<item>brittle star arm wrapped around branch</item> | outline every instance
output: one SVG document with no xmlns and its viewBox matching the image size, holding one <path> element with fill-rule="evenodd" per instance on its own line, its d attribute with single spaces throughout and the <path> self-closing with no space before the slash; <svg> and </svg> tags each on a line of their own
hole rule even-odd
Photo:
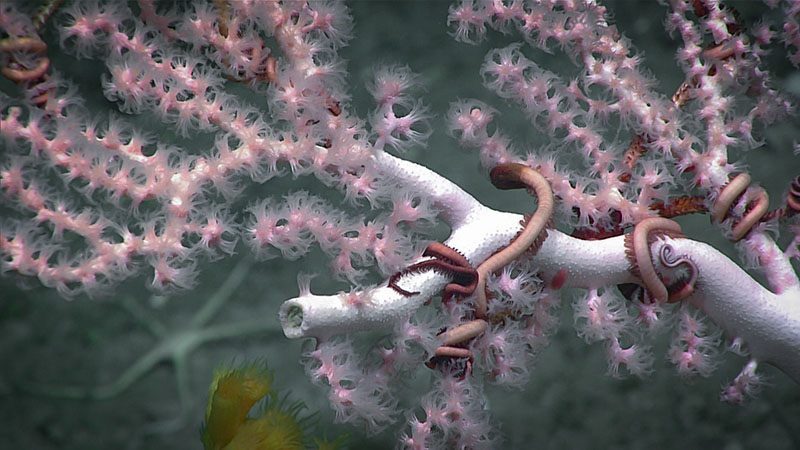
<svg viewBox="0 0 800 450">
<path fill-rule="evenodd" d="M 691 260 L 697 271 L 694 290 L 685 300 L 702 311 L 732 339 L 738 338 L 746 344 L 752 360 L 773 364 L 800 383 L 800 284 L 790 267 L 782 263 L 774 242 L 763 236 L 752 236 L 763 241 L 759 245 L 775 246 L 775 260 L 763 266 L 772 291 L 762 286 L 734 262 L 709 245 L 689 239 L 660 238 L 650 245 L 650 255 L 663 255 L 662 246 L 672 245 L 671 253 Z M 386 285 L 363 291 L 364 300 L 355 304 L 347 301 L 346 294 L 326 295 L 307 295 L 285 301 L 280 310 L 280 319 L 285 335 L 290 338 L 314 337 L 320 339 L 361 330 L 388 328 L 405 319 L 430 298 L 442 290 L 452 277 L 435 270 L 406 273 L 397 282 L 412 296 L 406 296 Z M 440 207 L 456 202 L 447 219 L 454 231 L 444 244 L 459 251 L 471 262 L 483 261 L 508 244 L 522 229 L 522 215 L 495 211 L 482 205 L 453 183 L 424 167 L 385 154 L 378 156 L 401 178 L 425 187 Z M 541 279 L 548 282 L 558 277 L 563 287 L 594 289 L 627 283 L 644 284 L 631 270 L 632 266 L 626 255 L 625 235 L 588 242 L 551 229 L 538 252 L 530 257 Z M 661 274 L 675 270 L 655 256 L 653 261 L 657 272 Z"/>
<path fill-rule="evenodd" d="M 491 176 L 493 184 L 500 189 L 514 189 L 526 187 L 534 191 L 538 201 L 538 205 L 535 215 L 529 219 L 520 233 L 510 244 L 480 264 L 477 270 L 478 274 L 478 281 L 476 295 L 476 317 L 483 317 L 487 310 L 486 284 L 489 275 L 501 269 L 530 248 L 534 247 L 538 237 L 551 219 L 554 205 L 554 198 L 548 182 L 537 172 L 521 164 L 503 164 L 492 169 Z"/>
<path fill-rule="evenodd" d="M 438 293 L 451 281 L 449 276 L 432 270 L 404 274 L 398 283 L 408 292 L 415 292 L 409 297 L 384 284 L 363 293 L 365 300 L 355 305 L 348 301 L 345 294 L 326 296 L 308 294 L 286 301 L 281 307 L 279 314 L 285 335 L 290 338 L 315 337 L 320 338 L 360 330 L 390 327 L 397 321 L 408 316 L 427 300 Z M 496 211 L 484 206 L 461 188 L 447 179 L 425 167 L 393 156 L 382 151 L 376 151 L 371 159 L 385 175 L 394 177 L 398 183 L 415 187 L 417 191 L 426 194 L 441 213 L 439 217 L 452 228 L 451 236 L 444 242 L 448 247 L 456 249 L 474 265 L 485 260 L 499 249 L 507 245 L 520 232 L 522 215 Z M 425 261 L 430 258 L 423 258 L 413 263 Z"/>
<path fill-rule="evenodd" d="M 694 293 L 684 300 L 699 309 L 722 329 L 728 337 L 743 342 L 753 361 L 769 363 L 776 366 L 800 384 L 800 285 L 787 260 L 779 257 L 768 263 L 765 271 L 773 291 L 764 288 L 735 263 L 707 244 L 687 239 L 676 239 L 666 238 L 651 246 L 651 254 L 661 254 L 661 247 L 670 246 L 670 253 L 687 256 L 697 268 L 697 277 Z M 747 239 L 770 249 L 775 256 L 781 253 L 772 239 L 762 234 L 754 233 Z M 772 278 L 779 273 L 792 275 L 779 281 Z"/>
</svg>

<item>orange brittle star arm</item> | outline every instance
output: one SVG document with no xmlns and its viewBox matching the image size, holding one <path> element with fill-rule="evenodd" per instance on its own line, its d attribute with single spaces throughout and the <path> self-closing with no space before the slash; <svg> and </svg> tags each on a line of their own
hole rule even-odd
<svg viewBox="0 0 800 450">
<path fill-rule="evenodd" d="M 650 247 L 652 240 L 656 238 L 656 233 L 674 238 L 683 237 L 680 225 L 669 219 L 658 217 L 652 217 L 643 220 L 636 225 L 633 232 L 627 236 L 625 243 L 627 256 L 631 262 L 632 272 L 641 279 L 645 286 L 658 302 L 667 302 L 672 303 L 687 299 L 694 291 L 694 287 L 698 274 L 698 269 L 691 259 L 683 255 L 674 254 L 674 249 L 669 245 L 662 246 L 659 255 L 659 260 L 664 267 L 671 269 L 676 268 L 681 265 L 685 265 L 689 274 L 687 279 L 677 280 L 672 292 L 664 285 L 656 271 Z"/>
<path fill-rule="evenodd" d="M 726 185 L 715 202 L 712 208 L 712 221 L 718 223 L 724 220 L 735 200 L 745 193 L 750 185 L 751 177 L 745 173 L 740 173 Z M 755 204 L 747 211 L 739 222 L 734 225 L 731 231 L 731 239 L 737 241 L 743 238 L 751 229 L 766 213 L 768 209 L 769 198 L 767 193 L 763 189 L 759 188 L 756 194 Z"/>
<path fill-rule="evenodd" d="M 486 285 L 488 276 L 501 269 L 515 259 L 532 246 L 551 218 L 554 206 L 554 196 L 547 180 L 540 174 L 532 168 L 516 163 L 500 164 L 492 170 L 490 175 L 492 183 L 499 189 L 510 189 L 527 188 L 535 193 L 539 202 L 535 213 L 527 222 L 524 228 L 516 238 L 508 245 L 484 261 L 477 269 L 478 275 L 476 309 L 476 317 L 481 318 L 485 316 L 487 308 L 487 300 Z"/>
</svg>

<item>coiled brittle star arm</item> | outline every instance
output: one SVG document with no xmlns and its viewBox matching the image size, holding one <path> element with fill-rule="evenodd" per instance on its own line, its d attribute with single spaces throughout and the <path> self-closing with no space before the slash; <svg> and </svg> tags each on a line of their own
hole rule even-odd
<svg viewBox="0 0 800 450">
<path fill-rule="evenodd" d="M 768 280 L 775 279 L 773 293 L 763 287 L 731 260 L 709 245 L 686 238 L 672 238 L 667 235 L 648 243 L 650 258 L 655 265 L 656 273 L 673 273 L 682 266 L 690 268 L 689 282 L 695 285 L 691 292 L 678 288 L 685 301 L 701 310 L 730 336 L 745 342 L 754 361 L 771 363 L 800 382 L 800 286 L 786 258 L 782 258 L 774 242 L 763 238 L 764 252 L 777 256 L 763 263 Z M 452 275 L 439 270 L 424 270 L 405 274 L 393 281 L 413 296 L 406 296 L 386 284 L 366 290 L 362 293 L 368 300 L 357 306 L 347 303 L 344 293 L 332 295 L 306 295 L 285 301 L 281 308 L 280 319 L 285 335 L 290 338 L 314 337 L 320 339 L 361 330 L 387 328 L 406 318 L 425 302 L 453 281 Z M 399 173 L 398 178 L 410 180 L 432 195 L 437 204 L 446 207 L 445 221 L 452 227 L 452 234 L 443 244 L 458 251 L 471 263 L 487 260 L 521 235 L 523 216 L 493 210 L 482 205 L 453 183 L 426 168 L 384 153 L 375 157 L 392 173 Z M 537 252 L 529 257 L 540 278 L 546 281 L 559 277 L 560 287 L 592 289 L 627 283 L 645 284 L 639 274 L 634 274 L 625 243 L 626 235 L 591 241 L 575 238 L 551 228 Z M 748 241 L 757 242 L 762 233 L 750 233 Z M 674 287 L 674 282 L 658 278 L 662 282 Z M 484 274 L 493 273 L 486 265 Z M 672 249 L 661 251 L 668 243 Z M 668 290 L 663 299 L 670 299 Z"/>
<path fill-rule="evenodd" d="M 633 233 L 627 236 L 626 245 L 629 249 L 633 271 L 643 282 L 647 288 L 654 296 L 656 301 L 663 302 L 667 301 L 669 296 L 668 290 L 657 274 L 650 253 L 650 243 L 651 232 L 656 231 L 671 233 L 675 236 L 680 235 L 681 228 L 678 223 L 668 219 L 658 217 L 645 219 L 635 226 Z"/>
<path fill-rule="evenodd" d="M 721 192 L 715 202 L 712 208 L 712 221 L 716 223 L 720 222 L 727 216 L 730 209 L 736 199 L 746 193 L 750 186 L 751 178 L 747 173 L 740 173 L 727 184 Z M 755 190 L 755 203 L 743 216 L 739 222 L 734 224 L 731 230 L 730 235 L 731 239 L 735 241 L 742 239 L 767 212 L 769 200 L 768 194 L 763 189 L 759 188 Z"/>
<path fill-rule="evenodd" d="M 768 278 L 773 279 L 776 272 L 784 276 L 772 282 L 775 292 L 766 290 L 729 259 L 708 245 L 687 239 L 680 233 L 681 227 L 671 220 L 662 218 L 648 218 L 637 224 L 633 232 L 625 238 L 626 254 L 631 263 L 631 272 L 638 277 L 658 302 L 685 301 L 700 310 L 725 331 L 727 337 L 745 343 L 753 363 L 769 362 L 782 370 L 795 380 L 800 382 L 800 286 L 796 277 L 789 277 L 790 267 L 781 267 L 783 259 L 777 258 L 766 266 Z M 751 245 L 762 247 L 760 252 L 765 255 L 776 250 L 774 242 L 761 233 L 752 233 Z M 676 269 L 682 265 L 688 267 L 688 275 Z M 665 285 L 666 280 L 672 287 L 671 292 Z"/>
</svg>

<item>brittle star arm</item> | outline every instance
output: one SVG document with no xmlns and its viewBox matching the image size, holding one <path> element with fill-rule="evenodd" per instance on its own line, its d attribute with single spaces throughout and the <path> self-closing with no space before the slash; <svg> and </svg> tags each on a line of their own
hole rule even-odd
<svg viewBox="0 0 800 450">
<path fill-rule="evenodd" d="M 477 273 L 468 260 L 457 251 L 438 242 L 432 242 L 423 253 L 423 257 L 428 256 L 435 258 L 413 264 L 391 276 L 387 285 L 405 296 L 415 295 L 419 292 L 408 292 L 397 285 L 396 281 L 406 274 L 416 271 L 435 269 L 451 275 L 455 280 L 444 288 L 442 300 L 447 301 L 454 295 L 466 296 L 473 293 L 477 284 Z"/>
<path fill-rule="evenodd" d="M 344 293 L 326 296 L 308 294 L 285 301 L 278 312 L 285 335 L 290 338 L 315 337 L 323 339 L 333 335 L 362 330 L 390 327 L 397 321 L 410 315 L 426 301 L 441 291 L 451 281 L 451 276 L 435 270 L 404 273 L 398 284 L 403 287 L 404 294 L 387 284 L 368 290 L 368 304 L 354 305 L 348 302 Z M 394 176 L 399 184 L 413 185 L 418 192 L 425 193 L 441 213 L 439 217 L 452 228 L 451 235 L 443 244 L 458 251 L 474 266 L 505 246 L 520 232 L 522 215 L 496 211 L 483 205 L 455 184 L 427 168 L 377 150 L 372 159 L 382 172 Z M 413 262 L 417 264 L 430 259 L 426 257 Z"/>
<path fill-rule="evenodd" d="M 772 290 L 765 288 L 734 262 L 710 245 L 689 239 L 664 237 L 650 245 L 650 255 L 671 254 L 690 259 L 696 270 L 693 292 L 684 300 L 700 310 L 725 332 L 731 340 L 737 339 L 745 344 L 752 360 L 773 364 L 800 384 L 800 284 L 789 263 L 772 240 L 764 235 L 755 234 L 749 238 L 757 245 L 763 246 L 763 253 L 772 255 L 771 261 L 763 261 L 762 267 Z M 624 235 L 592 242 L 576 239 L 555 230 L 550 230 L 547 238 L 532 260 L 539 269 L 539 276 L 544 280 L 552 280 L 562 268 L 568 271 L 563 287 L 595 289 L 605 286 L 634 282 L 644 283 L 630 272 L 631 266 L 624 254 Z M 656 257 L 656 271 L 667 274 L 671 269 Z M 671 246 L 669 253 L 662 251 L 664 246 Z"/>
<path fill-rule="evenodd" d="M 357 331 L 392 327 L 397 321 L 405 319 L 452 281 L 450 276 L 437 270 L 404 273 L 400 279 L 392 280 L 403 288 L 404 293 L 386 284 L 368 290 L 363 293 L 369 301 L 356 305 L 347 300 L 347 294 L 317 295 L 310 293 L 285 301 L 280 308 L 279 317 L 285 335 L 289 338 L 315 337 L 323 340 L 331 336 Z M 522 230 L 523 215 L 496 211 L 484 206 L 455 184 L 438 174 L 420 165 L 394 157 L 384 152 L 376 152 L 373 159 L 383 173 L 394 174 L 398 183 L 413 185 L 421 192 L 428 194 L 441 213 L 440 217 L 452 228 L 452 234 L 443 244 L 458 251 L 473 264 L 484 261 L 511 242 Z M 601 249 L 596 243 L 568 238 L 569 246 L 561 238 L 556 246 L 565 250 L 564 254 L 548 254 L 545 277 L 551 281 L 561 269 L 567 268 L 570 282 L 586 281 L 582 285 L 589 285 L 591 280 L 605 280 L 604 285 L 638 282 L 628 270 L 629 264 L 625 257 L 621 237 L 617 249 L 590 254 L 591 249 Z M 552 229 L 549 235 L 566 236 Z M 544 244 L 558 240 L 548 237 Z M 428 259 L 420 258 L 414 264 Z"/>
<path fill-rule="evenodd" d="M 489 275 L 501 269 L 532 247 L 552 216 L 554 201 L 553 193 L 544 177 L 534 170 L 521 164 L 502 164 L 494 168 L 491 173 L 492 183 L 500 189 L 507 189 L 528 188 L 534 192 L 538 200 L 537 212 L 529 219 L 520 233 L 511 243 L 487 259 L 477 268 L 478 276 L 478 281 L 476 289 L 476 316 L 480 318 L 485 316 L 487 309 L 486 283 Z"/>
<path fill-rule="evenodd" d="M 689 239 L 664 238 L 650 245 L 650 255 L 662 255 L 661 247 L 667 243 L 673 246 L 673 254 L 692 259 L 697 271 L 694 291 L 684 300 L 700 309 L 732 339 L 739 338 L 746 343 L 752 359 L 773 364 L 800 383 L 800 285 L 788 261 L 782 261 L 776 245 L 773 260 L 761 261 L 774 292 L 764 288 L 735 263 L 711 246 Z M 399 320 L 404 320 L 428 299 L 439 293 L 452 278 L 435 270 L 407 273 L 399 281 L 407 292 L 419 292 L 408 297 L 384 284 L 363 292 L 370 300 L 359 305 L 348 304 L 345 294 L 325 295 L 309 294 L 288 300 L 280 308 L 280 319 L 285 335 L 290 338 L 314 337 L 319 339 L 362 330 L 390 328 Z M 441 205 L 456 198 L 459 203 L 447 214 L 453 231 L 444 244 L 461 252 L 470 262 L 483 261 L 510 242 L 521 230 L 522 215 L 495 211 L 482 205 L 450 181 L 421 166 L 386 155 L 390 169 L 400 178 L 422 185 Z M 628 283 L 644 284 L 631 271 L 623 236 L 591 241 L 574 238 L 556 230 L 551 230 L 535 255 L 530 257 L 542 280 L 549 282 L 557 278 L 562 286 L 592 289 Z M 670 268 L 658 263 L 657 270 L 668 272 Z"/>
<path fill-rule="evenodd" d="M 735 263 L 707 244 L 687 239 L 666 239 L 651 246 L 651 251 L 660 251 L 660 247 L 670 245 L 674 254 L 685 255 L 691 259 L 697 270 L 695 292 L 684 300 L 699 309 L 722 329 L 729 338 L 739 340 L 745 344 L 752 361 L 769 363 L 781 369 L 796 382 L 800 383 L 800 285 L 793 273 L 788 283 L 786 278 L 773 286 L 781 286 L 773 292 L 765 288 L 752 278 Z M 762 245 L 772 246 L 779 252 L 773 241 L 769 237 L 755 235 L 751 239 L 763 239 Z M 781 269 L 773 267 L 767 269 L 768 281 Z M 776 266 L 782 265 L 778 261 L 770 263 Z"/>
</svg>

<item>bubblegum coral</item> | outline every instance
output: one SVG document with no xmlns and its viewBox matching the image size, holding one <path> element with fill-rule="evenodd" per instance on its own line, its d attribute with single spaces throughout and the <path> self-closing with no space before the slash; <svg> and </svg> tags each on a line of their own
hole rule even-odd
<svg viewBox="0 0 800 450">
<path fill-rule="evenodd" d="M 700 0 L 667 2 L 658 11 L 668 33 L 646 56 L 629 36 L 653 32 L 645 19 L 634 20 L 593 1 L 461 1 L 439 18 L 457 42 L 474 44 L 486 57 L 472 71 L 495 97 L 494 103 L 465 97 L 488 93 L 450 87 L 443 109 L 437 93 L 420 94 L 419 84 L 458 77 L 457 67 L 395 66 L 383 54 L 366 87 L 372 106 L 360 104 L 362 92 L 344 60 L 359 24 L 342 3 L 221 1 L 169 7 L 145 0 L 127 6 L 114 2 L 68 2 L 52 12 L 5 4 L 0 14 L 2 62 L 0 192 L 4 210 L 0 224 L 1 269 L 30 286 L 33 280 L 67 298 L 123 296 L 121 288 L 142 277 L 157 296 L 174 296 L 202 285 L 209 266 L 237 262 L 221 291 L 196 312 L 183 334 L 148 325 L 162 339 L 142 368 L 173 358 L 184 415 L 193 418 L 186 383 L 186 355 L 201 342 L 275 329 L 267 315 L 229 327 L 207 325 L 236 285 L 261 281 L 257 299 L 274 311 L 290 294 L 276 287 L 281 277 L 298 278 L 300 294 L 279 306 L 279 322 L 286 338 L 314 338 L 303 351 L 306 374 L 324 391 L 337 421 L 360 425 L 373 435 L 389 428 L 403 448 L 486 448 L 502 441 L 489 409 L 490 386 L 525 387 L 557 331 L 559 305 L 570 298 L 576 331 L 587 343 L 602 343 L 609 375 L 652 376 L 663 354 L 683 379 L 710 376 L 722 358 L 740 366 L 726 377 L 720 398 L 739 405 L 759 391 L 769 370 L 796 396 L 800 375 L 800 283 L 794 266 L 800 253 L 800 180 L 791 142 L 773 134 L 792 123 L 794 110 L 778 82 L 787 61 L 798 65 L 798 3 L 772 2 L 760 9 Z M 53 384 L 28 386 L 27 391 L 74 398 L 108 398 L 129 387 L 127 381 L 98 388 L 53 388 Z M 102 99 L 71 78 L 68 61 L 100 60 Z M 456 146 L 467 150 L 436 162 L 422 149 Z M 718 236 L 697 238 L 707 224 L 696 217 L 709 217 Z M 719 358 L 723 338 L 740 357 Z M 502 392 L 490 405 L 505 421 Z M 415 378 L 431 379 L 421 397 Z M 528 189 L 531 196 L 488 190 Z M 133 300 L 125 307 L 138 316 L 142 306 Z M 270 264 L 276 256 L 299 265 Z M 474 176 L 478 161 L 489 179 Z M 476 162 L 452 164 L 453 157 Z"/>
</svg>

